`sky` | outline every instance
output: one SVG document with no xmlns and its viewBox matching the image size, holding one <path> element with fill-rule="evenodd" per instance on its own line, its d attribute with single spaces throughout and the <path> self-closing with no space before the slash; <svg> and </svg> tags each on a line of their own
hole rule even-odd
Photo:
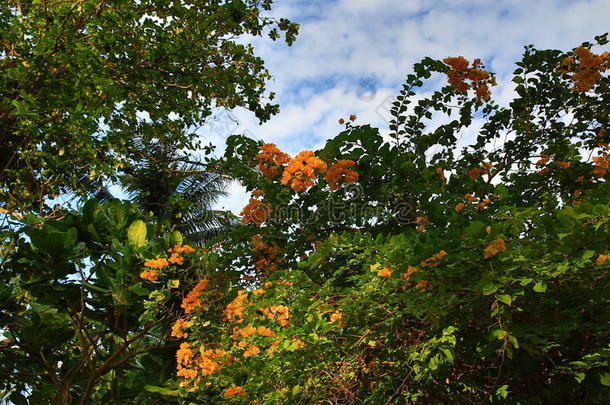
<svg viewBox="0 0 610 405">
<path fill-rule="evenodd" d="M 388 126 L 388 108 L 414 64 L 427 56 L 437 59 L 453 56 L 463 56 L 470 60 L 480 58 L 489 70 L 496 73 L 499 85 L 492 89 L 492 96 L 501 105 L 507 105 L 513 94 L 511 74 L 526 45 L 531 44 L 540 49 L 571 49 L 610 30 L 610 0 L 469 0 L 275 0 L 272 14 L 300 24 L 299 36 L 290 48 L 283 42 L 260 38 L 253 42 L 257 55 L 263 58 L 273 78 L 267 88 L 277 94 L 275 100 L 280 106 L 280 113 L 261 126 L 252 114 L 241 110 L 220 114 L 215 121 L 201 129 L 200 136 L 216 145 L 222 150 L 226 137 L 232 134 L 245 134 L 255 139 L 277 144 L 280 149 L 292 155 L 304 149 L 316 150 L 344 129 L 337 121 L 354 113 L 358 117 L 355 124 L 370 124 L 384 131 Z M 232 210 L 237 215 L 248 200 L 244 189 L 236 183 L 229 187 L 229 196 L 220 201 L 216 208 Z"/>
</svg>

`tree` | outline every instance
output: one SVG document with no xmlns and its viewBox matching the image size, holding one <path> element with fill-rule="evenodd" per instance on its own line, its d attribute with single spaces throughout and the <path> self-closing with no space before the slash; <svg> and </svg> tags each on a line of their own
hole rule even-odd
<svg viewBox="0 0 610 405">
<path fill-rule="evenodd" d="M 427 58 L 415 66 L 392 108 L 391 141 L 385 141 L 377 129 L 349 120 L 344 131 L 318 151 L 305 151 L 292 158 L 274 146 L 239 137 L 229 138 L 224 163 L 253 195 L 243 212 L 243 225 L 225 238 L 218 251 L 206 253 L 218 268 L 188 294 L 184 313 L 174 326 L 184 340 L 177 352 L 180 393 L 186 400 L 219 403 L 514 403 L 605 403 L 610 391 L 610 349 L 607 302 L 610 285 L 610 202 L 608 145 L 610 86 L 610 55 L 592 48 L 608 44 L 606 34 L 569 52 L 527 48 L 512 77 L 517 94 L 508 107 L 499 107 L 490 97 L 495 78 L 480 61 L 451 56 L 441 61 Z M 416 92 L 433 73 L 447 76 L 448 85 L 414 103 Z M 475 118 L 482 121 L 474 143 L 457 151 L 457 134 L 472 129 Z M 430 129 L 429 120 L 442 123 Z"/>
<path fill-rule="evenodd" d="M 176 272 L 170 288 L 190 282 L 203 268 L 194 252 L 183 252 L 182 235 L 167 228 L 162 220 L 144 216 L 139 208 L 101 194 L 109 183 L 117 183 L 120 176 L 133 171 L 142 154 L 136 139 L 148 144 L 173 144 L 177 149 L 194 150 L 201 146 L 188 128 L 202 123 L 214 108 L 246 107 L 263 122 L 278 111 L 265 87 L 269 74 L 251 46 L 243 43 L 242 36 L 268 34 L 274 41 L 282 30 L 289 45 L 294 40 L 298 26 L 285 19 L 276 20 L 266 15 L 273 4 L 271 0 L 189 1 L 85 1 L 53 3 L 17 0 L 0 5 L 0 137 L 5 152 L 0 157 L 0 212 L 2 245 L 0 252 L 1 306 L 0 327 L 3 332 L 0 383 L 12 402 L 23 403 L 27 394 L 31 403 L 89 403 L 114 402 L 154 403 L 154 393 L 141 391 L 146 382 L 162 385 L 167 377 L 162 373 L 152 380 L 153 372 L 166 369 L 176 341 L 165 333 L 176 310 L 169 294 L 152 293 L 154 267 L 166 262 L 143 260 L 143 255 L 161 256 L 173 248 L 185 253 L 162 272 Z M 184 194 L 183 202 L 201 203 L 188 212 L 200 211 L 188 232 L 209 230 L 200 219 L 220 181 L 210 174 L 210 186 L 187 179 L 169 181 Z M 81 197 L 79 209 L 71 211 L 55 202 L 57 196 Z M 92 194 L 109 201 L 101 205 L 93 200 L 82 204 Z M 160 315 L 155 320 L 149 316 L 151 307 Z M 190 266 L 180 271 L 183 262 Z"/>
<path fill-rule="evenodd" d="M 212 206 L 225 194 L 224 190 L 228 182 L 228 177 L 211 167 L 201 158 L 197 160 L 181 152 L 177 151 L 175 145 L 157 142 L 140 145 L 141 157 L 134 162 L 129 169 L 124 170 L 128 173 L 120 179 L 131 200 L 137 203 L 145 213 L 151 213 L 161 222 L 166 221 L 182 233 L 185 239 L 192 243 L 201 245 L 229 229 L 233 215 L 227 212 L 213 210 Z"/>
<path fill-rule="evenodd" d="M 256 57 L 252 46 L 235 40 L 245 34 L 259 36 L 268 27 L 271 39 L 279 38 L 278 30 L 285 31 L 288 44 L 294 40 L 298 26 L 284 19 L 277 21 L 265 15 L 272 5 L 272 0 L 182 1 L 168 2 L 153 0 L 139 2 L 90 0 L 74 2 L 59 1 L 52 4 L 28 0 L 6 1 L 0 7 L 1 40 L 0 45 L 0 136 L 6 151 L 0 158 L 0 208 L 7 211 L 48 213 L 47 200 L 65 193 L 87 194 L 90 184 L 76 182 L 84 176 L 99 183 L 111 181 L 134 151 L 131 139 L 141 137 L 147 141 L 161 137 L 174 140 L 179 147 L 193 148 L 197 146 L 194 138 L 185 135 L 184 128 L 201 123 L 215 106 L 230 108 L 242 106 L 254 112 L 262 122 L 277 111 L 277 106 L 270 103 L 274 95 L 265 92 L 265 84 L 269 76 L 260 58 Z"/>
</svg>

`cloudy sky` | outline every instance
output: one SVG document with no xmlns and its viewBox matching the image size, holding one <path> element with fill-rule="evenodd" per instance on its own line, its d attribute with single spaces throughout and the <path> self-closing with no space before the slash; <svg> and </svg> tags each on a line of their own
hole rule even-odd
<svg viewBox="0 0 610 405">
<path fill-rule="evenodd" d="M 223 116 L 215 124 L 201 129 L 201 134 L 216 145 L 222 146 L 227 135 L 241 133 L 276 144 L 287 153 L 294 154 L 304 149 L 317 149 L 328 139 L 337 135 L 342 129 L 337 120 L 355 113 L 358 117 L 356 124 L 369 123 L 384 130 L 388 125 L 387 106 L 397 94 L 404 79 L 411 71 L 413 64 L 427 56 L 439 59 L 449 56 L 463 56 L 470 60 L 480 58 L 498 77 L 498 87 L 493 88 L 493 97 L 501 104 L 507 103 L 511 96 L 510 76 L 526 44 L 532 44 L 539 48 L 571 49 L 583 42 L 610 30 L 610 0 L 467 0 L 276 0 L 273 14 L 299 23 L 301 27 L 297 40 L 291 47 L 280 41 L 273 42 L 265 38 L 254 43 L 258 55 L 262 57 L 274 78 L 268 88 L 275 93 L 282 112 L 261 126 L 252 115 L 241 111 L 231 113 L 236 123 Z M 239 213 L 247 200 L 243 188 L 234 184 L 230 189 L 230 195 L 217 206 Z"/>
</svg>

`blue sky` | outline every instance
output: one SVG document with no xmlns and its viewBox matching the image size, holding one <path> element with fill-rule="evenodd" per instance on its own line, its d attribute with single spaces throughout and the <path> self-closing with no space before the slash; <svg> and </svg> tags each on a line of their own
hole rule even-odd
<svg viewBox="0 0 610 405">
<path fill-rule="evenodd" d="M 280 41 L 272 42 L 267 38 L 254 40 L 257 54 L 263 58 L 274 79 L 268 86 L 275 93 L 282 112 L 261 126 L 252 114 L 242 111 L 231 112 L 237 122 L 202 128 L 201 135 L 222 148 L 226 136 L 232 133 L 244 133 L 252 137 L 276 144 L 284 151 L 294 154 L 304 149 L 320 148 L 326 139 L 336 136 L 342 129 L 337 120 L 355 113 L 358 117 L 357 124 L 369 123 L 384 130 L 388 125 L 384 106 L 391 102 L 413 65 L 426 56 L 441 59 L 448 56 L 464 56 L 468 59 L 480 58 L 498 77 L 498 86 L 493 89 L 493 96 L 499 104 L 508 103 L 513 93 L 510 76 L 526 44 L 532 44 L 539 48 L 571 49 L 610 29 L 610 0 L 529 0 L 467 0 L 276 0 L 273 11 L 274 16 L 288 18 L 302 25 L 297 40 L 290 48 Z M 247 200 L 243 189 L 235 183 L 230 189 L 230 195 L 217 206 L 239 213 Z"/>
</svg>

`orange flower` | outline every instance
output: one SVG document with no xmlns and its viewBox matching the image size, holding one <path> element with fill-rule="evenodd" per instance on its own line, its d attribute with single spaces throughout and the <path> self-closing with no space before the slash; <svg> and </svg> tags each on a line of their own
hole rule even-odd
<svg viewBox="0 0 610 405">
<path fill-rule="evenodd" d="M 427 216 L 424 216 L 420 217 L 416 217 L 415 223 L 418 224 L 420 224 L 426 222 L 428 220 Z"/>
<path fill-rule="evenodd" d="M 476 98 L 479 99 L 485 100 L 489 100 L 489 99 L 491 95 L 489 88 L 487 84 L 481 84 L 476 87 L 475 92 Z"/>
<path fill-rule="evenodd" d="M 228 388 L 227 388 L 223 394 L 224 397 L 227 398 L 236 395 L 241 396 L 245 396 L 246 394 L 245 390 L 242 387 L 238 386 L 232 386 Z"/>
<path fill-rule="evenodd" d="M 257 329 L 258 334 L 262 335 L 260 336 L 271 337 L 275 335 L 273 331 L 270 329 L 264 326 L 259 326 Z"/>
<path fill-rule="evenodd" d="M 447 255 L 447 251 L 442 250 L 437 253 L 423 261 L 421 264 L 422 267 L 434 267 L 438 264 L 436 262 L 441 260 L 441 259 Z"/>
<path fill-rule="evenodd" d="M 464 197 L 467 201 L 473 202 L 474 201 L 478 201 L 478 198 L 474 196 L 470 193 L 466 193 Z"/>
<path fill-rule="evenodd" d="M 184 332 L 184 328 L 190 327 L 191 323 L 181 318 L 178 318 L 172 327 L 171 336 L 179 338 L 184 338 L 188 337 L 188 333 Z"/>
<path fill-rule="evenodd" d="M 242 323 L 243 321 L 243 316 L 245 309 L 245 302 L 247 298 L 247 292 L 243 290 L 239 290 L 238 294 L 234 300 L 226 306 L 224 313 L 226 318 L 229 322 Z"/>
<path fill-rule="evenodd" d="M 459 56 L 457 57 L 448 57 L 444 59 L 443 60 L 444 63 L 448 65 L 452 68 L 457 71 L 467 71 L 469 62 L 463 56 Z"/>
<path fill-rule="evenodd" d="M 177 375 L 189 379 L 195 378 L 197 375 L 196 369 L 191 368 L 194 355 L 193 351 L 191 349 L 191 344 L 187 342 L 183 342 L 180 346 L 176 353 L 177 365 Z"/>
<path fill-rule="evenodd" d="M 279 341 L 275 341 L 271 343 L 271 344 L 267 350 L 267 356 L 271 357 L 279 345 Z"/>
<path fill-rule="evenodd" d="M 338 310 L 331 314 L 330 319 L 330 323 L 333 323 L 337 321 L 342 319 L 342 313 Z"/>
<path fill-rule="evenodd" d="M 578 58 L 578 63 L 574 63 L 574 58 L 570 57 L 564 59 L 563 63 L 559 70 L 563 73 L 571 73 L 571 79 L 574 83 L 573 91 L 588 92 L 602 76 L 601 73 L 608 69 L 610 62 L 610 57 L 608 53 L 597 55 L 593 54 L 588 48 L 582 47 L 577 47 L 573 52 Z"/>
<path fill-rule="evenodd" d="M 357 116 L 353 114 L 349 116 L 349 118 L 351 121 L 355 121 L 357 118 Z"/>
<path fill-rule="evenodd" d="M 279 150 L 275 144 L 265 144 L 261 146 L 261 151 L 255 157 L 258 163 L 258 168 L 265 177 L 270 180 L 277 176 L 280 172 L 280 167 L 288 162 L 290 159 L 289 155 Z"/>
<path fill-rule="evenodd" d="M 256 258 L 255 265 L 256 270 L 263 274 L 267 274 L 277 270 L 280 264 L 284 263 L 284 259 L 278 257 L 281 251 L 280 246 L 267 245 L 263 240 L 261 235 L 256 235 L 252 237 L 251 242 L 253 246 L 251 250 Z"/>
<path fill-rule="evenodd" d="M 340 188 L 338 182 L 343 179 L 345 182 L 352 183 L 357 181 L 359 177 L 358 173 L 347 168 L 357 165 L 354 161 L 350 160 L 340 160 L 329 168 L 325 176 L 325 180 L 329 185 L 331 190 L 336 190 Z"/>
<path fill-rule="evenodd" d="M 325 173 L 327 169 L 326 163 L 316 157 L 314 153 L 310 151 L 301 151 L 295 158 L 291 159 L 284 171 L 281 181 L 282 184 L 286 184 L 290 183 L 290 187 L 297 192 L 303 191 L 313 186 L 314 185 L 313 181 L 316 177 L 318 173 Z"/>
<path fill-rule="evenodd" d="M 465 206 L 465 204 L 463 203 L 458 203 L 455 207 L 455 211 L 457 212 L 461 212 Z"/>
<path fill-rule="evenodd" d="M 199 297 L 203 292 L 203 291 L 207 286 L 209 281 L 205 279 L 201 279 L 192 291 L 186 296 L 181 305 L 181 306 L 187 314 L 191 312 L 194 309 L 201 306 L 201 301 Z"/>
<path fill-rule="evenodd" d="M 149 271 L 144 271 L 140 273 L 140 278 L 153 282 L 157 281 L 158 277 L 158 271 L 156 270 L 147 270 Z"/>
<path fill-rule="evenodd" d="M 177 253 L 172 253 L 170 258 L 168 262 L 173 263 L 178 265 L 182 265 L 184 259 Z"/>
<path fill-rule="evenodd" d="M 505 250 L 506 250 L 506 245 L 504 240 L 500 238 L 498 238 L 489 244 L 485 249 L 484 258 L 488 258 L 492 257 Z"/>
<path fill-rule="evenodd" d="M 566 169 L 570 167 L 571 166 L 571 162 L 555 161 L 555 165 L 559 167 L 561 169 Z"/>
<path fill-rule="evenodd" d="M 163 258 L 160 258 L 156 259 L 151 259 L 144 262 L 144 266 L 146 267 L 158 269 L 163 268 L 169 266 L 167 259 Z"/>
<path fill-rule="evenodd" d="M 541 157 L 536 163 L 535 162 L 536 166 L 541 166 L 547 163 L 550 159 L 548 156 L 541 156 Z"/>
<path fill-rule="evenodd" d="M 271 205 L 258 200 L 254 198 L 250 198 L 249 203 L 245 206 L 240 214 L 242 217 L 241 222 L 242 224 L 253 223 L 257 226 L 259 226 L 266 221 L 272 210 Z"/>
<path fill-rule="evenodd" d="M 260 355 L 260 350 L 257 346 L 253 345 L 249 347 L 248 348 L 244 353 L 244 357 L 248 357 L 257 356 L 259 353 Z"/>
<path fill-rule="evenodd" d="M 460 92 L 465 92 L 472 86 L 475 90 L 475 96 L 479 99 L 488 100 L 490 97 L 489 85 L 496 86 L 495 77 L 491 77 L 490 73 L 482 69 L 482 67 L 480 59 L 474 59 L 472 68 L 468 68 L 469 61 L 461 56 L 457 57 L 449 57 L 442 60 L 453 69 L 446 71 L 448 83 Z M 472 85 L 465 82 L 465 80 L 470 80 Z"/>
<path fill-rule="evenodd" d="M 418 269 L 412 266 L 408 266 L 408 267 L 407 271 L 403 274 L 400 276 L 406 281 L 408 281 L 410 279 L 411 275 L 419 271 Z"/>
<path fill-rule="evenodd" d="M 481 169 L 479 168 L 472 168 L 467 171 L 467 174 L 472 178 L 476 180 L 477 179 L 481 176 Z"/>
<path fill-rule="evenodd" d="M 381 277 L 386 277 L 386 278 L 391 276 L 392 272 L 393 271 L 389 268 L 384 268 L 378 271 L 378 275 Z"/>
<path fill-rule="evenodd" d="M 599 266 L 603 265 L 605 262 L 610 260 L 610 254 L 600 254 L 596 260 L 596 264 Z"/>
<path fill-rule="evenodd" d="M 171 253 L 173 252 L 178 253 L 191 253 L 195 251 L 195 249 L 194 249 L 188 245 L 182 245 L 184 246 L 176 245 L 172 248 L 168 249 L 168 252 Z"/>
<path fill-rule="evenodd" d="M 610 155 L 606 154 L 591 158 L 596 166 L 596 167 L 593 172 L 599 177 L 604 177 L 607 171 L 610 170 Z"/>
<path fill-rule="evenodd" d="M 446 183 L 447 181 L 446 177 L 445 177 L 443 168 L 439 168 L 441 167 L 435 169 L 435 173 L 439 175 L 439 178 L 441 182 Z"/>
<path fill-rule="evenodd" d="M 260 308 L 261 312 L 270 320 L 274 320 L 281 326 L 286 326 L 290 325 L 289 320 L 291 316 L 287 307 L 282 305 L 276 305 L 269 308 Z"/>
</svg>

